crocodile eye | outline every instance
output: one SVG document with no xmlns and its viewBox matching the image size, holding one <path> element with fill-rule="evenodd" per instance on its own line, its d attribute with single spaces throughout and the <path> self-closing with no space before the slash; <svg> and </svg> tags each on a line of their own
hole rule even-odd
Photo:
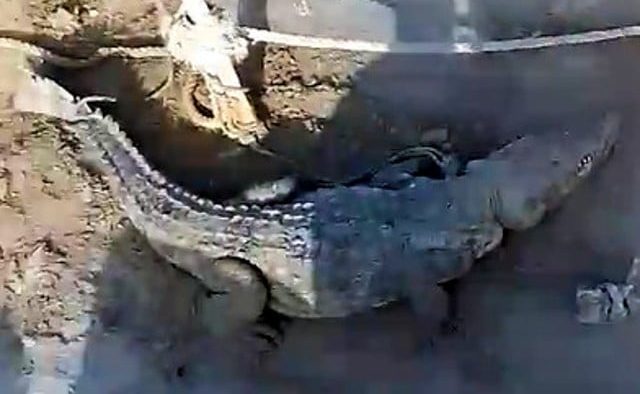
<svg viewBox="0 0 640 394">
<path fill-rule="evenodd" d="M 578 164 L 577 171 L 578 176 L 582 176 L 587 174 L 590 171 L 593 164 L 593 156 L 590 154 L 586 154 L 588 155 L 583 156 L 579 162 Z"/>
</svg>

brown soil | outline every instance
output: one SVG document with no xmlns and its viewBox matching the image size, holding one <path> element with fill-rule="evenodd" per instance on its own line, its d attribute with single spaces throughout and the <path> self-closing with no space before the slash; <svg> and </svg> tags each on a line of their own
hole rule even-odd
<svg viewBox="0 0 640 394">
<path fill-rule="evenodd" d="M 24 59 L 17 51 L 0 51 L 0 264 L 2 314 L 0 318 L 0 385 L 4 392 L 66 392 L 72 386 L 77 393 L 252 392 L 348 391 L 467 393 L 597 393 L 631 393 L 640 386 L 637 374 L 628 373 L 640 364 L 637 320 L 611 327 L 581 327 L 573 317 L 573 293 L 578 282 L 623 279 L 632 256 L 637 254 L 640 181 L 637 159 L 637 45 L 631 42 L 512 55 L 452 59 L 437 57 L 403 60 L 366 58 L 337 52 L 261 47 L 242 71 L 258 110 L 273 131 L 265 145 L 310 167 L 320 176 L 341 180 L 370 168 L 399 147 L 430 139 L 432 128 L 449 126 L 457 148 L 471 154 L 481 153 L 518 134 L 589 121 L 586 116 L 603 108 L 617 107 L 626 114 L 622 143 L 611 163 L 571 197 L 564 207 L 531 232 L 510 234 L 504 246 L 482 262 L 458 285 L 460 321 L 439 337 L 433 348 L 417 354 L 412 339 L 412 318 L 402 306 L 341 320 L 294 321 L 282 348 L 259 375 L 237 365 L 254 354 L 234 341 L 221 342 L 206 334 L 192 310 L 192 299 L 204 290 L 187 275 L 158 258 L 122 216 L 102 178 L 77 164 L 80 151 L 73 138 L 54 122 L 35 116 L 20 116 L 6 111 L 9 94 L 15 89 Z M 243 187 L 247 182 L 280 176 L 293 170 L 192 126 L 172 110 L 172 90 L 159 100 L 143 101 L 144 94 L 159 86 L 170 71 L 167 62 L 110 60 L 90 69 L 77 71 L 51 70 L 56 77 L 77 94 L 105 94 L 117 97 L 121 105 L 110 109 L 152 163 L 175 180 L 204 195 L 217 196 Z M 123 40 L 150 42 L 158 39 L 153 1 L 50 0 L 37 2 L 10 0 L 3 2 L 0 30 L 37 34 L 44 43 L 60 40 L 77 51 L 78 43 L 102 43 Z M 380 97 L 397 93 L 388 87 L 402 74 L 399 91 L 429 110 L 416 111 Z M 399 113 L 417 114 L 406 120 Z M 172 9 L 179 2 L 165 2 Z"/>
</svg>

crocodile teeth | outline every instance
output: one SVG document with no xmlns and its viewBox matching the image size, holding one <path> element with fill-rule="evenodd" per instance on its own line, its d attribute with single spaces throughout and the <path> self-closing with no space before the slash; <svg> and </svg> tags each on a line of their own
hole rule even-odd
<svg viewBox="0 0 640 394">
<path fill-rule="evenodd" d="M 581 159 L 579 163 L 578 162 L 578 167 L 577 171 L 578 175 L 582 176 L 589 172 L 591 170 L 593 163 L 593 156 L 589 154 L 588 154 L 581 158 Z"/>
</svg>

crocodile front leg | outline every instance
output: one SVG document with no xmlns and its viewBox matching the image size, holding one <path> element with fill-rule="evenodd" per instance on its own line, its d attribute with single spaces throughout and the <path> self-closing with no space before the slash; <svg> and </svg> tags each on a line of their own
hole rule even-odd
<svg viewBox="0 0 640 394">
<path fill-rule="evenodd" d="M 438 328 L 446 320 L 450 301 L 447 295 L 441 287 L 437 284 L 432 275 L 427 274 L 425 270 L 418 270 L 421 272 L 414 272 L 407 276 L 405 283 L 405 287 L 407 294 L 407 300 L 415 321 L 414 330 L 416 330 L 415 335 L 416 350 L 419 352 L 433 345 L 434 339 L 438 332 Z"/>
<path fill-rule="evenodd" d="M 432 251 L 423 258 L 417 266 L 405 268 L 403 275 L 407 301 L 416 321 L 416 342 L 417 350 L 421 351 L 434 344 L 434 338 L 439 332 L 440 327 L 451 318 L 450 313 L 453 306 L 451 297 L 442 287 L 443 282 L 459 277 L 461 272 L 465 272 L 473 265 L 474 258 L 471 251 Z"/>
</svg>

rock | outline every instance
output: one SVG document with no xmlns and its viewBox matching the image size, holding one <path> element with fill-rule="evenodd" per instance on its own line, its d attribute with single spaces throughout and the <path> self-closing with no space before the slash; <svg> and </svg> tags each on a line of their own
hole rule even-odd
<svg viewBox="0 0 640 394">
<path fill-rule="evenodd" d="M 58 8 L 54 14 L 49 17 L 49 21 L 54 29 L 62 33 L 67 34 L 72 33 L 80 28 L 80 25 L 77 21 L 74 15 L 62 8 Z"/>
<path fill-rule="evenodd" d="M 640 294 L 638 291 L 638 284 L 640 281 L 640 258 L 634 258 L 625 284 L 616 284 L 609 282 L 605 282 L 593 287 L 579 287 L 576 294 L 577 314 L 577 319 L 580 323 L 587 324 L 603 324 L 620 322 L 636 312 L 640 309 Z"/>
</svg>

